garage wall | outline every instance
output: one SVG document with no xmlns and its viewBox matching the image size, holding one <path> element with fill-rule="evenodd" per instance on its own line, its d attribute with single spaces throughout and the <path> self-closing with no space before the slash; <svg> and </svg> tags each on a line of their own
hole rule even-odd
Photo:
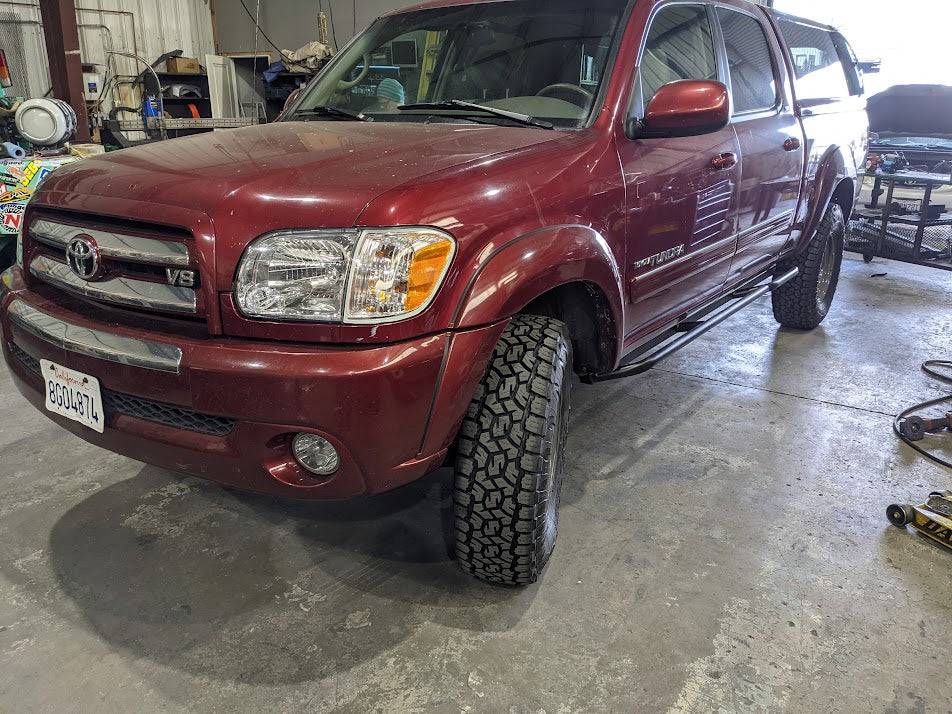
<svg viewBox="0 0 952 714">
<path fill-rule="evenodd" d="M 360 31 L 383 13 L 417 4 L 417 0 L 313 0 L 261 0 L 259 21 L 265 32 L 283 49 L 295 49 L 318 38 L 318 15 L 322 4 L 326 12 L 332 10 L 338 46 L 343 46 L 355 34 L 355 30 Z M 254 50 L 254 25 L 237 0 L 211 0 L 215 17 L 220 52 L 250 52 Z M 243 0 L 252 13 L 256 12 L 257 0 Z M 266 50 L 271 48 L 259 37 L 259 50 Z"/>
<path fill-rule="evenodd" d="M 318 18 L 321 3 L 316 0 L 260 0 L 260 23 L 265 32 L 284 49 L 292 50 L 318 39 Z M 351 0 L 322 0 L 325 12 L 332 11 L 338 46 L 342 46 L 353 37 L 355 28 L 360 31 L 383 13 L 416 4 L 417 0 Z M 254 25 L 237 0 L 213 0 L 220 52 L 251 52 L 254 48 Z M 256 0 L 243 0 L 253 14 L 256 10 Z M 271 49 L 265 41 L 259 37 L 259 50 Z"/>
<path fill-rule="evenodd" d="M 186 54 L 197 58 L 214 51 L 210 9 L 205 0 L 76 0 L 82 62 L 100 65 L 100 73 L 105 73 L 107 50 L 135 52 L 151 62 L 163 52 L 181 48 Z M 0 47 L 6 51 L 14 79 L 14 88 L 8 93 L 27 96 L 42 96 L 50 87 L 48 64 L 37 0 L 0 0 Z M 137 75 L 142 66 L 130 59 L 114 58 L 114 69 L 121 74 Z"/>
</svg>

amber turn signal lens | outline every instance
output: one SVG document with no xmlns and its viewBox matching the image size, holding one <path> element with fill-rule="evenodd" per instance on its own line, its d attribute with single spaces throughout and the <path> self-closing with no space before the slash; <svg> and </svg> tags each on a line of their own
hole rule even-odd
<svg viewBox="0 0 952 714">
<path fill-rule="evenodd" d="M 453 251 L 453 243 L 449 240 L 443 240 L 421 248 L 415 252 L 409 270 L 407 294 L 405 308 L 407 312 L 413 311 L 425 304 L 440 281 Z"/>
</svg>

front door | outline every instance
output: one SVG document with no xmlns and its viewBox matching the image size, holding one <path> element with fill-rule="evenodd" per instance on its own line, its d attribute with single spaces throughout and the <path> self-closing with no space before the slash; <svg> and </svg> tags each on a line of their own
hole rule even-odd
<svg viewBox="0 0 952 714">
<path fill-rule="evenodd" d="M 627 188 L 627 253 L 626 278 L 631 307 L 626 327 L 626 349 L 637 345 L 643 338 L 719 292 L 727 278 L 735 248 L 734 227 L 737 188 L 740 177 L 739 146 L 732 126 L 698 137 L 634 140 L 620 139 L 619 152 Z M 650 21 L 639 64 L 640 104 L 634 110 L 644 116 L 643 107 L 659 88 L 669 82 L 686 79 L 721 79 L 715 48 L 712 13 L 704 4 L 663 4 Z"/>
<path fill-rule="evenodd" d="M 716 12 L 724 52 L 722 64 L 727 64 L 732 100 L 733 125 L 740 148 L 741 174 L 738 209 L 737 251 L 731 270 L 730 283 L 738 283 L 762 273 L 777 258 L 789 237 L 799 197 L 804 162 L 803 133 L 786 91 L 780 46 L 762 14 L 719 5 Z"/>
</svg>

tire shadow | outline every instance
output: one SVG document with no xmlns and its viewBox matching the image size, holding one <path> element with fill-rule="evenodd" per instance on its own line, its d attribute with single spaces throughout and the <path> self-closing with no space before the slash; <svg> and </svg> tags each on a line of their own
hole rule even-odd
<svg viewBox="0 0 952 714">
<path fill-rule="evenodd" d="M 196 675 L 228 681 L 274 685 L 321 679 L 350 669 L 389 650 L 428 622 L 482 632 L 504 632 L 518 623 L 535 596 L 538 588 L 506 589 L 484 585 L 461 572 L 449 556 L 446 543 L 447 475 L 443 470 L 404 489 L 381 496 L 334 503 L 289 502 L 224 490 L 210 483 L 179 477 L 154 467 L 145 467 L 138 476 L 98 491 L 62 515 L 50 534 L 50 561 L 57 583 L 67 596 L 68 618 L 77 610 L 91 629 L 111 645 L 132 655 Z"/>
</svg>

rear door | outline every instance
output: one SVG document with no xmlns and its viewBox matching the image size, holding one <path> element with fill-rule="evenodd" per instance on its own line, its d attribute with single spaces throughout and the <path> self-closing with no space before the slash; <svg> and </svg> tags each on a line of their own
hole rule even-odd
<svg viewBox="0 0 952 714">
<path fill-rule="evenodd" d="M 733 126 L 740 149 L 741 176 L 738 204 L 737 247 L 728 282 L 736 283 L 763 272 L 776 259 L 789 239 L 800 192 L 805 154 L 803 130 L 795 114 L 780 46 L 764 14 L 747 6 L 719 4 L 715 8 L 723 62 L 726 67 L 732 99 Z"/>
<path fill-rule="evenodd" d="M 646 335 L 721 291 L 734 253 L 734 216 L 735 196 L 740 175 L 736 159 L 738 148 L 733 128 L 729 126 L 701 136 L 640 140 L 622 139 L 618 149 L 627 188 L 627 280 L 632 309 L 628 311 L 626 348 L 634 346 Z M 644 107 L 660 87 L 670 82 L 687 79 L 723 80 L 711 8 L 705 3 L 670 2 L 660 5 L 650 18 L 640 55 L 634 111 L 635 116 L 644 116 Z M 715 167 L 714 159 L 726 154 L 734 156 L 734 162 Z"/>
</svg>

